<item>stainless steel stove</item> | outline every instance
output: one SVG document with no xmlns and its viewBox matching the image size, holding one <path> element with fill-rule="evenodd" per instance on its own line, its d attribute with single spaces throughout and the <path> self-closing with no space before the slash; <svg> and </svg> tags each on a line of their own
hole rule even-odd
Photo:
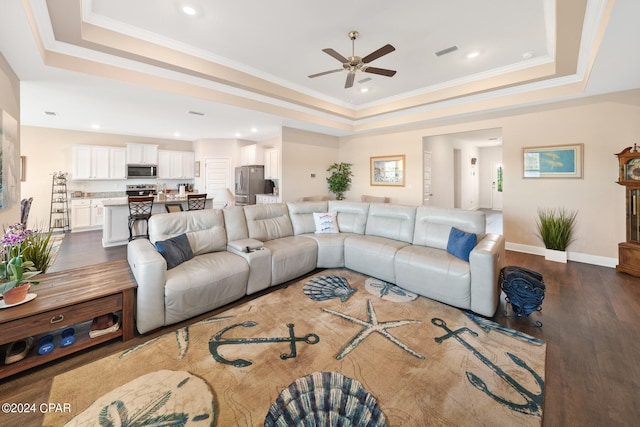
<svg viewBox="0 0 640 427">
<path fill-rule="evenodd" d="M 157 186 L 154 184 L 138 184 L 134 185 L 126 185 L 126 192 L 127 196 L 146 196 L 156 194 L 157 190 Z"/>
</svg>

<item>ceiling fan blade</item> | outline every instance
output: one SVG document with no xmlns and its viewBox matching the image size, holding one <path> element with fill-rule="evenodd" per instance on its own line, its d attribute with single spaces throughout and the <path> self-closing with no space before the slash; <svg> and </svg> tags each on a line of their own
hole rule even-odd
<svg viewBox="0 0 640 427">
<path fill-rule="evenodd" d="M 388 44 L 366 56 L 362 59 L 362 62 L 366 64 L 376 59 L 394 51 L 395 49 L 392 45 Z"/>
<path fill-rule="evenodd" d="M 308 76 L 309 78 L 313 78 L 329 74 L 339 72 L 344 71 L 344 68 L 340 68 L 342 69 L 337 69 L 323 72 L 314 74 Z"/>
<path fill-rule="evenodd" d="M 348 73 L 347 78 L 345 84 L 345 88 L 351 88 L 353 85 L 355 77 L 355 73 L 356 72 L 352 71 Z"/>
<path fill-rule="evenodd" d="M 396 70 L 392 70 L 373 67 L 367 67 L 362 69 L 364 72 L 376 74 L 385 76 L 390 77 L 394 76 L 396 74 Z"/>
<path fill-rule="evenodd" d="M 323 51 L 336 59 L 342 63 L 347 63 L 348 61 L 349 60 L 334 50 L 330 48 L 325 48 L 327 49 L 323 49 Z"/>
</svg>

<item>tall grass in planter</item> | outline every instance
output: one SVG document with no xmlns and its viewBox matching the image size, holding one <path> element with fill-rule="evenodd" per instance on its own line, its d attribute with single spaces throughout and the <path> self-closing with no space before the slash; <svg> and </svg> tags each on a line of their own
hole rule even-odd
<svg viewBox="0 0 640 427">
<path fill-rule="evenodd" d="M 544 209 L 538 209 L 537 229 L 539 236 L 543 242 L 547 251 L 545 255 L 546 259 L 550 259 L 555 261 L 566 262 L 566 249 L 569 245 L 575 239 L 574 234 L 577 211 L 569 211 L 564 208 L 548 208 Z M 549 251 L 559 251 L 565 254 L 555 254 Z"/>
</svg>

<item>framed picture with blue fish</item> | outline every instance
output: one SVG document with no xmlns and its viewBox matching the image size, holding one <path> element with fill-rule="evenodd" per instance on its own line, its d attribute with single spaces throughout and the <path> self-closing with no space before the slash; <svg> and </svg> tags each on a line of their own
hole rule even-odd
<svg viewBox="0 0 640 427">
<path fill-rule="evenodd" d="M 524 178 L 583 178 L 583 152 L 584 144 L 575 144 L 571 145 L 544 146 L 538 147 L 523 147 L 523 174 Z"/>
</svg>

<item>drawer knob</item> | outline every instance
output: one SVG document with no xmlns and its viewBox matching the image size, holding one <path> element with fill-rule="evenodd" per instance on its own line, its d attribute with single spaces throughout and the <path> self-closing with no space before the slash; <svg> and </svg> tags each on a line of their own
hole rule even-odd
<svg viewBox="0 0 640 427">
<path fill-rule="evenodd" d="M 64 320 L 64 315 L 62 314 L 54 316 L 53 316 L 50 321 L 51 324 L 53 324 L 61 322 Z"/>
</svg>

